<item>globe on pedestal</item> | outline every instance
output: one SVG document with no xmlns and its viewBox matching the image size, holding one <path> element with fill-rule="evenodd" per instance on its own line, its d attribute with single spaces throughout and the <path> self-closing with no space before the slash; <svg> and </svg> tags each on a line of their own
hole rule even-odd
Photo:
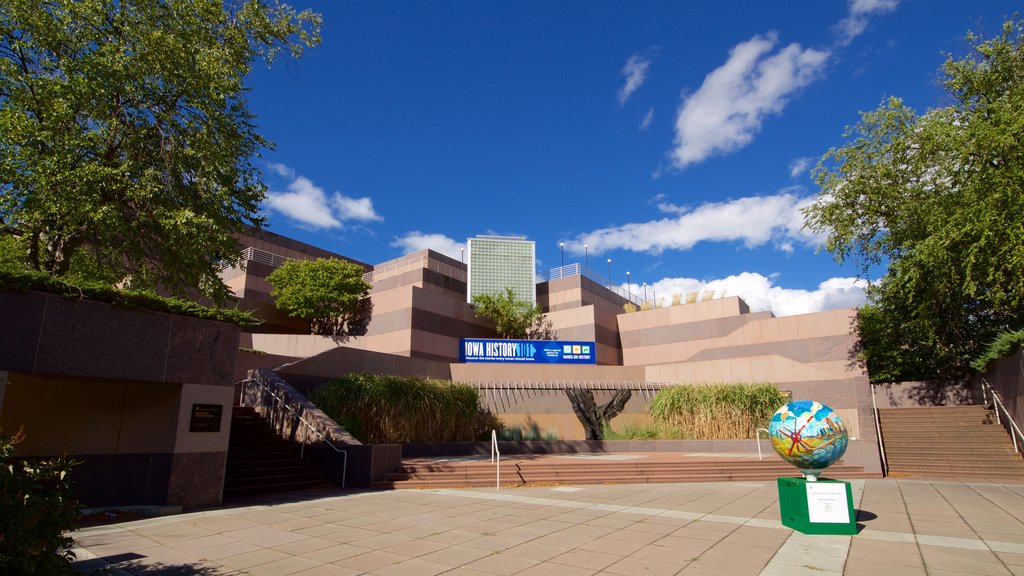
<svg viewBox="0 0 1024 576">
<path fill-rule="evenodd" d="M 777 453 L 784 459 L 798 468 L 808 476 L 808 481 L 816 478 L 818 472 L 839 460 L 846 451 L 849 441 L 849 435 L 845 424 L 831 408 L 818 402 L 807 400 L 799 400 L 788 403 L 778 410 L 771 419 L 769 429 L 772 444 Z"/>
</svg>

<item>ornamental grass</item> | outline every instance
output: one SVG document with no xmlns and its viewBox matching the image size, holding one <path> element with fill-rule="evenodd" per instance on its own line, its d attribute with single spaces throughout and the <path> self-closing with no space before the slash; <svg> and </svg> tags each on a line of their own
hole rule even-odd
<svg viewBox="0 0 1024 576">
<path fill-rule="evenodd" d="M 479 408 L 479 397 L 476 389 L 464 384 L 426 378 L 367 374 L 350 374 L 315 389 L 310 398 L 316 405 L 363 443 L 394 443 L 471 441 L 484 432 L 501 423 L 493 415 Z"/>
<path fill-rule="evenodd" d="M 755 438 L 757 428 L 765 428 L 775 411 L 788 401 L 785 395 L 770 383 L 747 384 L 732 383 L 705 385 L 681 385 L 660 391 L 651 402 L 650 413 L 655 425 L 662 430 L 661 437 L 696 439 L 744 439 Z"/>
</svg>

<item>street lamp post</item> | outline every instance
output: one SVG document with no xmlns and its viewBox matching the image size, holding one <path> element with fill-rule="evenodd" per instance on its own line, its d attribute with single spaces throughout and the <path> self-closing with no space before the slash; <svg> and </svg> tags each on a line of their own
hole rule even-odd
<svg viewBox="0 0 1024 576">
<path fill-rule="evenodd" d="M 656 290 L 652 289 L 653 304 L 654 308 L 658 308 L 658 304 L 656 296 Z"/>
<path fill-rule="evenodd" d="M 464 248 L 460 248 L 460 262 L 463 263 L 464 263 Z"/>
<path fill-rule="evenodd" d="M 647 293 L 646 282 L 643 282 L 644 297 L 644 301 L 647 302 Z"/>
<path fill-rule="evenodd" d="M 561 266 L 564 267 L 564 242 L 560 242 L 559 244 L 560 248 L 561 262 Z"/>
<path fill-rule="evenodd" d="M 611 257 L 607 259 L 608 269 L 608 275 L 609 287 L 612 283 L 611 266 L 612 261 Z"/>
<path fill-rule="evenodd" d="M 584 244 L 585 252 L 585 275 L 589 276 L 589 257 L 588 244 Z"/>
<path fill-rule="evenodd" d="M 631 302 L 631 297 L 630 276 L 630 272 L 628 271 L 626 272 L 627 282 L 627 288 L 628 298 Z"/>
</svg>

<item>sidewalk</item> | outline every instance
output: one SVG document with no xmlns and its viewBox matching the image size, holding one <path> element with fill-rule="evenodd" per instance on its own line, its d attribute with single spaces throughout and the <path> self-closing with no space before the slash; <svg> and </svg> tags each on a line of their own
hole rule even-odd
<svg viewBox="0 0 1024 576">
<path fill-rule="evenodd" d="M 728 575 L 812 576 L 851 575 L 1024 575 L 1024 484 L 971 483 L 892 479 L 851 480 L 861 530 L 857 536 L 806 536 L 780 525 L 776 482 L 750 482 L 567 486 L 506 489 L 419 490 L 322 493 L 289 495 L 252 502 L 248 506 L 151 519 L 80 530 L 74 534 L 81 570 L 113 565 L 113 574 L 178 575 L 327 575 L 430 576 L 438 574 L 483 575 Z"/>
</svg>

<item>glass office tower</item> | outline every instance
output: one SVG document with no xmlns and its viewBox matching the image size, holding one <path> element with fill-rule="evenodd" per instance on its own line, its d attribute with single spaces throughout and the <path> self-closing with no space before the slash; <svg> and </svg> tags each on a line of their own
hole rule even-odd
<svg viewBox="0 0 1024 576">
<path fill-rule="evenodd" d="M 468 301 L 472 302 L 474 296 L 481 294 L 499 295 L 503 293 L 507 287 L 512 289 L 520 299 L 528 300 L 532 305 L 536 301 L 535 262 L 535 243 L 518 236 L 493 236 L 480 235 L 468 239 Z"/>
</svg>

